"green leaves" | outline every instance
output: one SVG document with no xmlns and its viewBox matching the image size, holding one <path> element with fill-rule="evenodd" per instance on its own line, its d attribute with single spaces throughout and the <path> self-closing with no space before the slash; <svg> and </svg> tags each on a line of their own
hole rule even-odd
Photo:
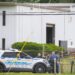
<svg viewBox="0 0 75 75">
<path fill-rule="evenodd" d="M 75 3 L 75 0 L 0 0 L 2 2 L 16 2 L 14 1 L 18 2 L 22 2 L 23 4 L 23 2 L 34 3 Z"/>
<path fill-rule="evenodd" d="M 49 0 L 41 0 L 38 2 L 43 3 L 49 3 Z"/>
<path fill-rule="evenodd" d="M 39 43 L 35 43 L 35 42 L 16 42 L 16 43 L 12 44 L 12 48 L 20 50 L 22 49 L 23 52 L 28 53 L 30 55 L 35 57 L 37 55 L 37 53 L 39 53 L 39 52 L 42 53 L 44 51 L 44 52 L 47 52 L 49 53 L 53 51 L 59 52 L 65 49 L 64 48 L 57 46 L 53 44 L 39 44 Z M 22 47 L 24 48 L 22 49 Z M 24 46 L 24 47 L 23 47 Z"/>
<path fill-rule="evenodd" d="M 44 49 L 44 51 L 61 51 L 61 50 L 64 50 L 64 49 L 58 46 L 55 45 L 54 44 L 38 44 L 38 43 L 34 43 L 34 42 L 16 42 L 16 43 L 12 44 L 12 48 L 18 49 L 21 50 L 21 48 L 23 47 L 24 44 L 26 45 L 24 46 L 23 50 L 35 50 L 36 51 L 36 50 L 43 50 Z M 26 44 L 25 43 L 26 43 Z M 43 47 L 44 47 L 44 48 Z"/>
</svg>

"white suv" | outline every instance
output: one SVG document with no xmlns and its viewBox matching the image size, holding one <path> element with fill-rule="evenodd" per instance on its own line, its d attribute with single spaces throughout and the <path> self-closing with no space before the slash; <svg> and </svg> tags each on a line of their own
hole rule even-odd
<svg viewBox="0 0 75 75">
<path fill-rule="evenodd" d="M 33 58 L 30 56 L 20 51 L 16 50 L 0 50 L 0 71 L 31 71 L 37 73 L 41 73 L 46 72 L 50 69 L 50 65 L 49 63 L 46 59 L 40 58 Z"/>
</svg>

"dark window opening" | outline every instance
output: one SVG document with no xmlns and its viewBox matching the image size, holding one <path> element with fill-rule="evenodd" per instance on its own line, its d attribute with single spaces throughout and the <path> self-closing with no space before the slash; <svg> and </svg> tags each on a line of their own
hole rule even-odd
<svg viewBox="0 0 75 75">
<path fill-rule="evenodd" d="M 20 58 L 32 59 L 30 58 L 32 57 L 22 52 L 21 54 L 20 52 Z"/>
<path fill-rule="evenodd" d="M 55 43 L 55 26 L 51 26 L 53 27 L 46 27 L 46 43 Z"/>
<path fill-rule="evenodd" d="M 17 52 L 6 52 L 1 56 L 4 58 L 16 58 L 17 56 Z"/>
<path fill-rule="evenodd" d="M 31 59 L 32 57 L 22 52 L 23 53 L 17 52 L 6 52 L 1 56 L 4 58 L 20 58 Z"/>
<path fill-rule="evenodd" d="M 61 40 L 59 40 L 59 46 L 65 48 L 63 49 L 67 50 L 67 41 Z"/>
<path fill-rule="evenodd" d="M 3 26 L 5 26 L 6 18 L 6 11 L 3 11 L 3 16 L 2 14 L 3 18 Z"/>
<path fill-rule="evenodd" d="M 5 50 L 5 38 L 3 38 L 2 41 L 2 50 Z"/>
</svg>

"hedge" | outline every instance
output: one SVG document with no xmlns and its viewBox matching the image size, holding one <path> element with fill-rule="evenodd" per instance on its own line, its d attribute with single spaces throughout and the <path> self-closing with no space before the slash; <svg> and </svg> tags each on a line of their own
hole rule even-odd
<svg viewBox="0 0 75 75">
<path fill-rule="evenodd" d="M 16 43 L 12 44 L 12 48 L 16 49 L 21 50 L 22 48 L 23 47 L 23 50 L 35 50 L 36 51 L 38 50 L 39 51 L 39 50 L 43 50 L 43 46 L 45 51 L 61 51 L 61 50 L 64 50 L 62 47 L 57 46 L 53 44 L 40 44 L 40 43 L 35 43 L 35 42 L 16 42 Z M 24 45 L 25 45 L 25 46 Z M 24 47 L 23 46 L 24 46 Z"/>
</svg>

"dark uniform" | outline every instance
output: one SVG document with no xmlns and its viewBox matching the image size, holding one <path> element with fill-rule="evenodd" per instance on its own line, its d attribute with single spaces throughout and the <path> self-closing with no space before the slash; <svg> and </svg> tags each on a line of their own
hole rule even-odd
<svg viewBox="0 0 75 75">
<path fill-rule="evenodd" d="M 52 54 L 50 57 L 50 62 L 49 60 L 51 67 L 51 72 L 54 73 L 54 59 L 56 59 L 56 73 L 59 73 L 59 69 L 58 58 L 59 58 L 56 54 Z"/>
</svg>

